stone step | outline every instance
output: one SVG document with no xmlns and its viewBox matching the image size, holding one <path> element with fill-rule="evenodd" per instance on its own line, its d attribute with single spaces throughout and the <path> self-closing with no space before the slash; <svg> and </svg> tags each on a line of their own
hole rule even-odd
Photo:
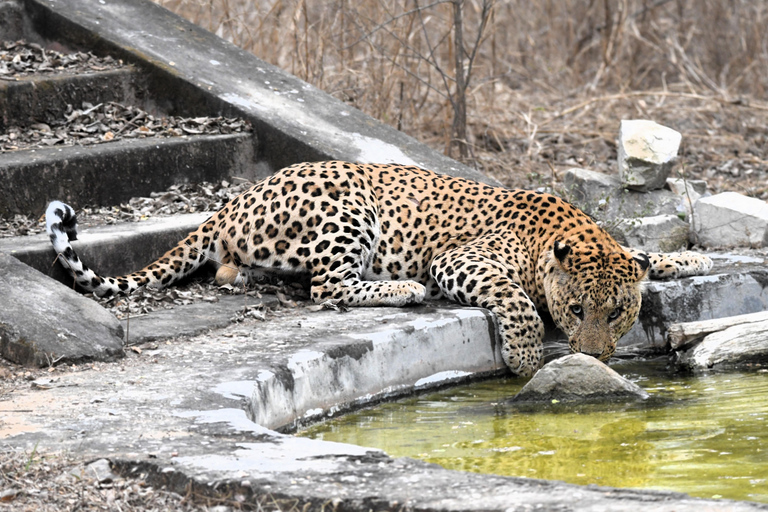
<svg viewBox="0 0 768 512">
<path fill-rule="evenodd" d="M 112 102 L 148 108 L 145 81 L 132 65 L 124 68 L 79 74 L 65 74 L 24 76 L 12 81 L 6 80 L 0 81 L 0 131 L 10 126 L 28 126 L 34 123 L 48 123 L 64 118 L 69 108 L 80 109 L 85 101 L 92 104 Z"/>
<path fill-rule="evenodd" d="M 200 135 L 185 137 L 130 139 L 88 146 L 74 146 L 18 151 L 0 154 L 0 215 L 7 216 L 18 214 L 38 216 L 43 214 L 48 203 L 56 199 L 67 202 L 76 208 L 85 206 L 118 204 L 134 197 L 147 196 L 152 192 L 166 189 L 173 184 L 239 178 L 254 180 L 260 177 L 255 164 L 255 143 L 251 133 L 221 135 Z"/>
</svg>

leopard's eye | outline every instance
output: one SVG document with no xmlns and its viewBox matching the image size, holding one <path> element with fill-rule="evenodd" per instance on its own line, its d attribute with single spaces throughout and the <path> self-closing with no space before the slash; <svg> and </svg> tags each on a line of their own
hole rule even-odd
<svg viewBox="0 0 768 512">
<path fill-rule="evenodd" d="M 570 306 L 570 310 L 574 315 L 580 319 L 583 318 L 583 309 L 581 305 L 575 304 Z"/>
<path fill-rule="evenodd" d="M 617 319 L 620 315 L 622 311 L 619 307 L 610 312 L 608 316 L 608 322 L 613 321 Z"/>
</svg>

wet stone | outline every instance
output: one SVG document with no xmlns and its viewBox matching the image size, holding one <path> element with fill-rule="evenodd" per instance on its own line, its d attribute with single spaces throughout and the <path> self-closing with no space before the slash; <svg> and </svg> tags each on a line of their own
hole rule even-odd
<svg viewBox="0 0 768 512">
<path fill-rule="evenodd" d="M 32 366 L 45 366 L 57 363 L 97 360 L 113 360 L 123 355 L 123 330 L 116 318 L 93 301 L 20 262 L 8 254 L 0 253 L 0 355 L 15 363 Z"/>
<path fill-rule="evenodd" d="M 554 401 L 599 401 L 637 399 L 648 399 L 648 393 L 595 358 L 584 354 L 572 354 L 548 363 L 541 369 L 535 375 L 511 401 L 513 402 L 530 403 L 534 402 L 547 403 Z"/>
</svg>

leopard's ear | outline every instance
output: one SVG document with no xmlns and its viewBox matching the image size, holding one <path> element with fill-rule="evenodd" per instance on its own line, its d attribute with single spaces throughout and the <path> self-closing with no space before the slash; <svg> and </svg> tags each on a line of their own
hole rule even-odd
<svg viewBox="0 0 768 512">
<path fill-rule="evenodd" d="M 560 241 L 554 241 L 554 247 L 553 251 L 555 256 L 561 264 L 565 264 L 565 259 L 571 252 L 571 247 L 568 245 L 558 242 Z"/>
<path fill-rule="evenodd" d="M 650 267 L 650 261 L 648 257 L 645 253 L 638 253 L 633 256 L 635 262 L 639 268 L 638 275 L 638 281 L 644 278 L 648 271 Z"/>
</svg>

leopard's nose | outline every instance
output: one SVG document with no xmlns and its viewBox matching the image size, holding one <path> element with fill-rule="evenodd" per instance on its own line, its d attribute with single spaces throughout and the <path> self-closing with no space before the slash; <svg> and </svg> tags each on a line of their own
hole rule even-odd
<svg viewBox="0 0 768 512">
<path fill-rule="evenodd" d="M 599 359 L 602 354 L 602 351 L 595 350 L 591 350 L 587 349 L 588 350 L 580 350 L 580 353 L 594 357 Z"/>
</svg>

